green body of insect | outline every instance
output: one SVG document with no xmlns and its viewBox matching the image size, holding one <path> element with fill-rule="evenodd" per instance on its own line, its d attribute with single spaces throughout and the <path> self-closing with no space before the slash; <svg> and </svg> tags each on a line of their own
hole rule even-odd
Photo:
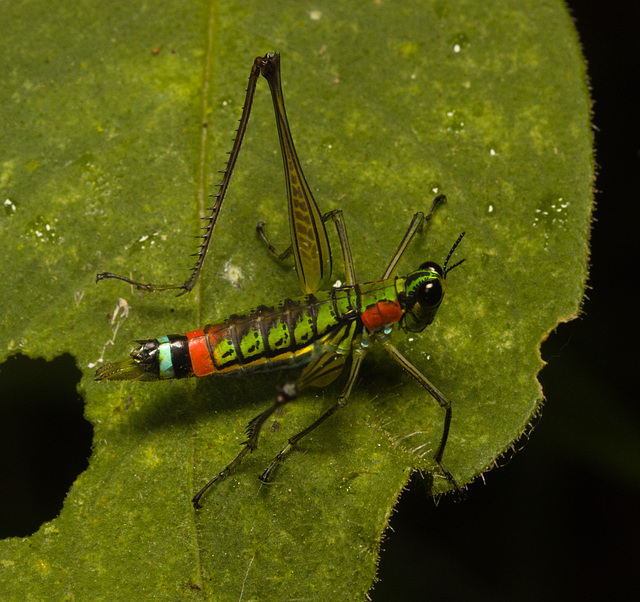
<svg viewBox="0 0 640 602">
<path fill-rule="evenodd" d="M 427 216 L 417 213 L 380 281 L 357 283 L 346 230 L 340 210 L 321 216 L 302 172 L 288 127 L 280 83 L 278 55 L 269 54 L 254 61 L 241 122 L 216 203 L 208 220 L 197 261 L 190 278 L 182 285 L 143 284 L 110 273 L 100 274 L 97 279 L 117 278 L 128 282 L 143 290 L 182 289 L 181 295 L 192 288 L 201 269 L 246 126 L 258 74 L 262 72 L 270 83 L 286 173 L 293 252 L 302 290 L 308 295 L 295 299 L 287 299 L 273 306 L 262 306 L 190 332 L 141 341 L 127 359 L 101 367 L 96 374 L 96 380 L 156 380 L 265 370 L 306 365 L 300 377 L 283 385 L 272 405 L 250 422 L 247 429 L 248 437 L 237 457 L 198 492 L 192 501 L 197 508 L 203 494 L 213 483 L 224 478 L 239 465 L 246 454 L 256 448 L 261 426 L 278 407 L 296 398 L 308 386 L 326 386 L 340 375 L 348 359 L 352 360 L 347 382 L 336 403 L 308 427 L 293 437 L 260 477 L 266 482 L 276 466 L 300 439 L 345 405 L 371 342 L 375 340 L 423 386 L 446 411 L 443 432 L 434 459 L 450 482 L 457 487 L 454 478 L 441 463 L 451 422 L 451 402 L 395 348 L 390 337 L 394 324 L 409 332 L 420 332 L 431 323 L 444 296 L 447 273 L 462 262 L 446 267 L 464 232 L 454 244 L 442 266 L 428 261 L 405 277 L 391 277 L 398 263 L 413 238 L 444 197 L 436 198 Z M 319 290 L 331 276 L 331 255 L 324 222 L 331 218 L 335 223 L 344 257 L 346 285 L 326 291 Z M 277 255 L 259 225 L 258 231 L 273 254 Z"/>
<path fill-rule="evenodd" d="M 406 278 L 396 278 L 337 288 L 295 299 L 287 299 L 274 306 L 262 306 L 181 335 L 171 335 L 139 342 L 141 346 L 124 361 L 103 366 L 97 373 L 98 380 L 157 380 L 238 372 L 254 372 L 304 364 L 323 356 L 322 362 L 332 369 L 321 379 L 317 371 L 310 385 L 325 386 L 341 373 L 339 369 L 354 347 L 368 348 L 370 334 L 390 333 L 390 327 L 397 322 L 411 332 L 419 332 L 431 323 L 444 295 L 444 272 L 437 264 L 426 263 Z"/>
</svg>

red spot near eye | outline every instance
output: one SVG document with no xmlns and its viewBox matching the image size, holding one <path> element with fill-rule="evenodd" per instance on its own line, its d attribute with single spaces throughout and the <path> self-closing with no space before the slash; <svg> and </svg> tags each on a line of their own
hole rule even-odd
<svg viewBox="0 0 640 602">
<path fill-rule="evenodd" d="M 370 332 L 375 331 L 386 325 L 398 322 L 402 316 L 402 309 L 400 305 L 397 301 L 379 301 L 374 305 L 366 309 L 361 316 L 362 321 L 365 326 Z"/>
</svg>

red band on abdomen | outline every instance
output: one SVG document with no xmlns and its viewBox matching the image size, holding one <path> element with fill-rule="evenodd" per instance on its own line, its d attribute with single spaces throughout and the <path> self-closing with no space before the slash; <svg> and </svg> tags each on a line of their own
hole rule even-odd
<svg viewBox="0 0 640 602">
<path fill-rule="evenodd" d="M 186 334 L 188 341 L 190 357 L 194 374 L 199 377 L 207 375 L 216 371 L 207 343 L 207 336 L 202 328 L 194 331 L 188 332 Z"/>
</svg>

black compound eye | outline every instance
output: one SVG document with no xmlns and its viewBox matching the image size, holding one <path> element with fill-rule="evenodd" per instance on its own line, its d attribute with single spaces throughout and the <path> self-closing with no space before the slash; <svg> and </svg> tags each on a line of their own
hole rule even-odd
<svg viewBox="0 0 640 602">
<path fill-rule="evenodd" d="M 420 265 L 419 269 L 409 275 L 405 284 L 405 312 L 402 325 L 403 329 L 409 332 L 420 332 L 432 322 L 444 296 L 445 286 L 445 280 L 443 270 L 439 265 L 433 262 L 427 262 Z"/>
<path fill-rule="evenodd" d="M 424 285 L 419 288 L 416 293 L 416 299 L 418 304 L 425 309 L 439 305 L 441 301 L 444 293 L 441 280 L 437 279 L 433 279 L 427 281 Z"/>
<path fill-rule="evenodd" d="M 442 267 L 438 264 L 432 261 L 428 261 L 420 265 L 418 269 L 420 271 L 428 271 L 435 272 L 440 278 L 444 278 L 444 272 Z"/>
</svg>

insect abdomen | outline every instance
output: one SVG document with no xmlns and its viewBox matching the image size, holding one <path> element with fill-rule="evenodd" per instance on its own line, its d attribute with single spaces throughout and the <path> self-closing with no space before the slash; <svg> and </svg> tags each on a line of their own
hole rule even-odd
<svg viewBox="0 0 640 602">
<path fill-rule="evenodd" d="M 203 376 L 214 373 L 225 373 L 238 370 L 244 371 L 267 370 L 282 366 L 299 364 L 309 360 L 313 352 L 313 343 L 317 338 L 315 306 L 301 304 L 297 301 L 285 300 L 280 307 L 259 306 L 253 313 L 246 315 L 233 315 L 223 322 L 208 325 L 200 329 L 186 333 L 193 371 L 196 376 Z"/>
<path fill-rule="evenodd" d="M 156 339 L 137 341 L 140 345 L 126 360 L 103 366 L 96 373 L 96 380 L 158 380 L 196 376 L 275 369 L 304 364 L 312 359 L 316 342 L 343 322 L 354 318 L 351 289 L 334 290 L 296 299 L 286 299 L 276 306 L 261 306 L 242 315 L 233 315 L 224 320 L 184 334 L 163 336 Z"/>
</svg>

